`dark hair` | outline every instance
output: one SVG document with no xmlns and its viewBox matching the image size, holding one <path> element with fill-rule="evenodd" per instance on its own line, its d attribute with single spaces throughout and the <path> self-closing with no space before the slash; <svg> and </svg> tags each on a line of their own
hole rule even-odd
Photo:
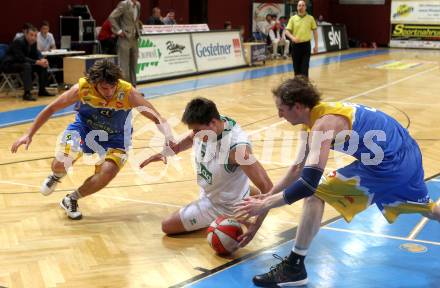
<svg viewBox="0 0 440 288">
<path fill-rule="evenodd" d="M 232 22 L 230 21 L 225 21 L 224 24 L 224 29 L 228 28 L 227 27 L 232 25 Z"/>
<path fill-rule="evenodd" d="M 40 27 L 45 26 L 50 27 L 49 23 L 46 19 L 44 22 L 43 20 Z"/>
<path fill-rule="evenodd" d="M 22 27 L 22 30 L 27 30 L 31 27 L 33 27 L 33 25 L 29 22 L 25 22 Z"/>
<path fill-rule="evenodd" d="M 88 82 L 91 83 L 96 84 L 101 82 L 105 82 L 109 84 L 114 85 L 118 82 L 118 80 L 122 78 L 122 72 L 120 68 L 115 64 L 109 60 L 103 59 L 104 60 L 99 60 L 95 62 L 93 66 L 88 70 L 86 77 Z"/>
<path fill-rule="evenodd" d="M 38 29 L 32 25 L 28 27 L 24 30 L 25 35 L 26 34 L 30 31 L 35 32 L 39 31 L 38 30 Z"/>
<path fill-rule="evenodd" d="M 193 124 L 197 124 L 208 125 L 212 119 L 220 119 L 220 115 L 214 102 L 205 98 L 199 97 L 193 99 L 187 104 L 184 112 L 182 118 L 182 122 L 187 125 Z"/>
<path fill-rule="evenodd" d="M 321 101 L 321 97 L 320 93 L 313 84 L 309 81 L 307 77 L 301 76 L 297 76 L 294 78 L 288 79 L 282 83 L 276 88 L 272 90 L 273 95 L 281 100 L 281 103 L 290 107 L 294 107 L 295 103 L 299 103 L 311 108 L 315 106 Z"/>
</svg>

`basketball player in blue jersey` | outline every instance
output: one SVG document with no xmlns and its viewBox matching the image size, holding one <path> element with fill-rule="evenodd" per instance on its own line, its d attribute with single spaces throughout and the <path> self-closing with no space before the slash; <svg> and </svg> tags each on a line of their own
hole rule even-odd
<svg viewBox="0 0 440 288">
<path fill-rule="evenodd" d="M 240 218 L 247 218 L 267 213 L 270 209 L 293 203 L 304 198 L 304 206 L 301 221 L 297 231 L 296 241 L 290 255 L 267 273 L 255 276 L 253 280 L 254 284 L 264 287 L 299 286 L 307 283 L 307 276 L 304 261 L 308 248 L 320 227 L 325 202 L 334 207 L 348 223 L 354 216 L 372 204 L 376 204 L 388 222 L 392 223 L 401 213 L 420 213 L 429 218 L 440 221 L 440 207 L 430 200 L 424 180 L 421 152 L 416 142 L 396 120 L 386 114 L 375 109 L 360 105 L 335 102 L 331 103 L 321 102 L 320 95 L 316 88 L 304 78 L 297 77 L 286 81 L 273 91 L 279 115 L 293 125 L 303 124 L 305 136 L 299 145 L 303 155 L 298 155 L 296 164 L 292 165 L 283 179 L 267 194 L 247 198 L 237 205 L 236 216 Z M 331 149 L 351 155 L 355 158 L 354 162 L 325 176 L 323 174 Z"/>
<path fill-rule="evenodd" d="M 233 216 L 233 205 L 250 195 L 249 179 L 260 191 L 252 191 L 266 193 L 273 187 L 272 183 L 263 167 L 253 156 L 250 142 L 247 135 L 233 119 L 220 115 L 214 102 L 205 98 L 195 98 L 188 103 L 182 117 L 182 122 L 188 126 L 190 132 L 172 147 L 173 153 L 177 154 L 193 147 L 197 178 L 197 183 L 200 189 L 199 198 L 171 214 L 162 221 L 162 231 L 167 234 L 176 234 L 193 231 L 208 227 L 220 215 Z M 267 215 L 261 215 L 255 222 L 251 229 L 247 230 L 240 243 L 244 245 L 250 241 Z M 163 154 L 159 153 L 150 157 L 141 164 L 141 168 L 155 161 L 165 160 Z"/>
<path fill-rule="evenodd" d="M 167 141 L 172 141 L 173 137 L 170 128 L 167 123 L 149 102 L 127 82 L 123 81 L 120 68 L 110 61 L 99 60 L 88 71 L 87 77 L 80 78 L 78 83 L 47 106 L 40 112 L 27 133 L 20 138 L 12 145 L 11 152 L 15 154 L 20 146 L 24 144 L 27 151 L 35 134 L 48 119 L 56 112 L 73 104 L 77 103 L 76 108 L 77 112 L 75 121 L 68 126 L 64 133 L 60 144 L 62 151 L 52 162 L 52 174 L 47 177 L 42 186 L 41 193 L 47 196 L 53 192 L 57 184 L 66 174 L 68 169 L 83 153 L 88 154 L 98 153 L 102 160 L 96 164 L 95 174 L 89 177 L 78 189 L 64 197 L 60 203 L 69 218 L 75 220 L 83 218 L 78 208 L 78 199 L 92 194 L 104 188 L 118 173 L 126 161 L 127 157 L 126 153 L 131 145 L 132 126 L 131 121 L 131 108 L 137 108 L 141 114 L 154 122 Z"/>
</svg>

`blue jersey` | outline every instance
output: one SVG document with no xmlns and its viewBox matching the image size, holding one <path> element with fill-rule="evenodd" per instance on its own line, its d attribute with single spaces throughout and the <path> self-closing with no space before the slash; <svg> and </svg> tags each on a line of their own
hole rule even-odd
<svg viewBox="0 0 440 288">
<path fill-rule="evenodd" d="M 325 115 L 339 115 L 347 118 L 351 130 L 343 144 L 339 143 L 334 144 L 334 149 L 341 152 L 349 154 L 366 164 L 368 159 L 373 159 L 369 165 L 377 164 L 373 158 L 382 159 L 383 162 L 395 160 L 397 154 L 404 148 L 408 146 L 417 145 L 405 128 L 392 117 L 376 109 L 357 104 L 337 102 L 322 102 L 311 109 L 311 127 L 320 118 Z M 356 150 L 349 149 L 349 145 L 358 145 Z"/>
<path fill-rule="evenodd" d="M 76 109 L 77 113 L 75 122 L 81 123 L 91 130 L 101 130 L 105 131 L 110 135 L 130 135 L 132 130 L 131 121 L 131 106 L 129 102 L 128 97 L 131 92 L 132 88 L 131 84 L 123 80 L 119 80 L 113 97 L 108 101 L 100 95 L 93 85 L 88 82 L 85 77 L 79 80 L 79 96 L 80 100 L 77 104 Z"/>
</svg>

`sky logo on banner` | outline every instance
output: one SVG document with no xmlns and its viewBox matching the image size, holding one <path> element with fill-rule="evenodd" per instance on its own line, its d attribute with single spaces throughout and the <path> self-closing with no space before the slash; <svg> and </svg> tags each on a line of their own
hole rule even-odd
<svg viewBox="0 0 440 288">
<path fill-rule="evenodd" d="M 241 56 L 241 51 L 242 53 L 241 49 L 240 40 L 241 39 L 235 38 L 231 41 L 233 41 L 234 53 L 235 51 L 236 56 Z"/>
<path fill-rule="evenodd" d="M 331 31 L 328 32 L 328 36 L 330 41 L 330 45 L 333 46 L 338 46 L 340 50 L 342 45 L 341 40 L 341 31 L 335 31 L 333 25 L 331 28 Z"/>
</svg>

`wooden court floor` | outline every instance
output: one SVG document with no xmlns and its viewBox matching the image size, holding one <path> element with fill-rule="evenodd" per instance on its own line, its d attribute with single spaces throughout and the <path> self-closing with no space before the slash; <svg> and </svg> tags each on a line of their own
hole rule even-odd
<svg viewBox="0 0 440 288">
<path fill-rule="evenodd" d="M 291 238 L 300 216 L 302 202 L 272 211 L 251 244 L 227 259 L 215 255 L 207 243 L 204 231 L 173 237 L 163 236 L 160 223 L 164 217 L 198 197 L 190 152 L 183 153 L 171 160 L 168 166 L 156 163 L 142 170 L 137 168 L 139 162 L 160 149 L 162 140 L 145 118 L 136 117 L 133 149 L 128 163 L 109 186 L 96 194 L 79 201 L 84 217 L 82 221 L 69 221 L 58 205 L 61 198 L 83 182 L 94 170 L 89 160 L 79 161 L 53 194 L 45 198 L 38 192 L 40 184 L 49 172 L 57 138 L 74 116 L 70 115 L 51 119 L 35 136 L 29 150 L 13 155 L 9 152 L 11 143 L 29 128 L 29 124 L 16 125 L 0 129 L 0 286 L 11 287 L 165 287 L 179 284 L 237 258 L 271 246 L 283 240 Z M 322 92 L 325 101 L 347 100 L 375 107 L 393 116 L 407 128 L 420 145 L 424 158 L 425 178 L 440 173 L 440 102 L 439 98 L 440 84 L 440 51 L 392 50 L 386 53 L 313 67 L 310 71 L 310 77 Z M 215 101 L 221 113 L 235 119 L 251 136 L 254 151 L 274 182 L 281 178 L 294 156 L 297 129 L 278 119 L 270 90 L 283 80 L 294 75 L 288 72 L 160 97 L 150 101 L 171 123 L 177 136 L 182 135 L 188 130 L 179 121 L 186 103 L 195 96 L 204 96 Z M 44 99 L 36 104 L 25 104 L 11 96 L 0 95 L 0 112 L 47 103 L 51 99 Z M 159 85 L 230 75 L 263 68 L 257 67 L 164 82 Z M 341 167 L 352 159 L 334 154 L 329 164 L 329 170 Z M 355 53 L 361 50 L 350 50 L 345 52 L 314 56 L 311 61 Z M 332 208 L 326 207 L 324 222 L 338 216 Z M 266 67 L 288 65 L 289 61 L 270 62 Z M 148 88 L 159 84 L 155 83 L 140 87 L 148 93 Z"/>
</svg>

